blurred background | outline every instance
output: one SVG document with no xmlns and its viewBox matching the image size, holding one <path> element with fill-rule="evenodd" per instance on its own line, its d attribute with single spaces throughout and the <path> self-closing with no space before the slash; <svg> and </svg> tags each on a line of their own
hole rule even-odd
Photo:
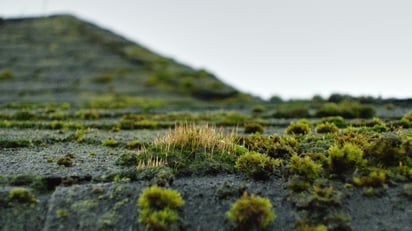
<svg viewBox="0 0 412 231">
<path fill-rule="evenodd" d="M 267 99 L 275 95 L 285 99 L 296 98 L 309 98 L 315 95 L 326 97 L 333 93 L 350 94 L 356 96 L 411 98 L 410 86 L 412 82 L 412 16 L 412 2 L 404 0 L 382 1 L 384 0 L 340 1 L 319 0 L 311 1 L 304 0 L 284 1 L 263 0 L 249 1 L 242 0 L 208 1 L 178 0 L 173 1 L 151 0 L 122 0 L 118 1 L 100 0 L 1 0 L 0 5 L 0 17 L 7 18 L 54 15 L 63 13 L 70 14 L 98 25 L 139 43 L 161 54 L 197 68 L 203 68 L 215 74 L 218 78 L 242 91 Z"/>
</svg>

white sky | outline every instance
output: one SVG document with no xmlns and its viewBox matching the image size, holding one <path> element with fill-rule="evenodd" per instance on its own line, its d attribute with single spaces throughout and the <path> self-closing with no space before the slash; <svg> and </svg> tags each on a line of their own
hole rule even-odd
<svg viewBox="0 0 412 231">
<path fill-rule="evenodd" d="M 93 0 L 0 0 L 0 17 L 10 17 L 64 13 L 69 13 L 109 29 L 139 43 L 159 53 L 198 68 L 204 68 L 216 74 L 219 78 L 243 91 L 266 98 L 276 94 L 286 98 L 310 97 L 317 93 L 326 96 L 333 92 L 388 97 L 412 98 L 412 1 L 406 0 L 246 0 Z"/>
</svg>

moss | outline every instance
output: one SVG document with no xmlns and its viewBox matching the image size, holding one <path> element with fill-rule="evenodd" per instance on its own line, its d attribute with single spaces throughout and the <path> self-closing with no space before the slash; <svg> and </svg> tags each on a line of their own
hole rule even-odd
<svg viewBox="0 0 412 231">
<path fill-rule="evenodd" d="M 277 118 L 305 118 L 309 117 L 309 111 L 306 106 L 294 106 L 290 107 L 285 107 L 279 108 L 273 113 L 272 117 Z"/>
<path fill-rule="evenodd" d="M 61 219 L 65 219 L 69 217 L 69 211 L 67 209 L 63 209 L 59 208 L 56 211 L 56 217 Z"/>
<path fill-rule="evenodd" d="M 246 123 L 252 119 L 251 116 L 234 111 L 230 111 L 230 112 L 223 113 L 221 116 L 219 124 L 221 125 L 230 126 L 237 126 L 242 125 Z"/>
<path fill-rule="evenodd" d="M 58 166 L 59 165 L 67 167 L 72 167 L 73 165 L 73 159 L 76 157 L 72 154 L 70 153 L 66 153 L 68 154 L 59 157 L 56 162 Z"/>
<path fill-rule="evenodd" d="M 354 177 L 353 180 L 354 184 L 358 186 L 378 187 L 382 186 L 385 183 L 386 179 L 386 173 L 382 170 L 374 170 L 369 173 L 369 175 L 360 177 Z"/>
<path fill-rule="evenodd" d="M 267 108 L 263 105 L 257 105 L 255 106 L 251 109 L 252 113 L 259 114 L 263 113 L 267 111 Z"/>
<path fill-rule="evenodd" d="M 230 210 L 226 214 L 227 218 L 232 222 L 232 225 L 235 230 L 258 230 L 266 228 L 275 218 L 275 214 L 272 210 L 272 206 L 269 199 L 257 196 L 251 194 L 250 196 L 245 192 L 240 199 L 239 199 L 232 205 Z"/>
<path fill-rule="evenodd" d="M 309 123 L 305 120 L 301 120 L 296 122 L 291 122 L 289 126 L 286 129 L 285 133 L 291 135 L 305 135 L 309 134 L 311 129 Z"/>
<path fill-rule="evenodd" d="M 295 206 L 301 209 L 305 209 L 311 211 L 316 211 L 321 212 L 337 206 L 341 205 L 342 201 L 342 194 L 334 189 L 332 186 L 321 186 L 315 184 L 311 189 L 306 192 L 292 195 L 289 199 L 293 202 Z"/>
<path fill-rule="evenodd" d="M 304 224 L 300 224 L 302 225 L 298 225 L 298 228 L 297 226 L 296 231 L 326 231 L 328 230 L 327 226 L 323 225 L 311 226 L 313 225 Z"/>
<path fill-rule="evenodd" d="M 241 156 L 240 156 L 236 162 L 236 168 L 240 171 L 246 174 L 247 176 L 257 180 L 262 179 L 267 179 L 274 172 L 275 168 L 281 164 L 281 160 L 277 159 L 276 160 L 264 154 L 260 154 L 255 152 L 249 152 Z"/>
<path fill-rule="evenodd" d="M 93 209 L 97 208 L 98 206 L 98 201 L 96 200 L 81 200 L 79 201 L 75 201 L 71 204 L 70 209 L 75 212 L 78 213 L 85 213 L 89 212 Z"/>
<path fill-rule="evenodd" d="M 334 103 L 326 103 L 324 104 L 317 110 L 316 115 L 318 117 L 337 116 L 341 116 L 345 118 L 372 118 L 375 114 L 376 112 L 373 106 L 364 104 L 360 104 L 359 102 L 353 101 L 343 101 L 338 104 Z"/>
<path fill-rule="evenodd" d="M 377 164 L 380 164 L 387 167 L 391 166 L 395 166 L 399 164 L 399 162 L 403 161 L 407 161 L 407 154 L 409 145 L 408 144 L 408 139 L 402 139 L 402 137 L 395 133 L 384 133 L 374 138 L 370 143 L 365 151 L 368 158 L 369 158 Z"/>
<path fill-rule="evenodd" d="M 19 175 L 11 177 L 8 180 L 9 184 L 15 186 L 28 186 L 35 190 L 37 192 L 44 192 L 53 187 L 53 185 L 47 185 L 45 179 L 44 180 L 41 176 L 29 175 Z"/>
<path fill-rule="evenodd" d="M 94 119 L 98 119 L 100 116 L 98 112 L 96 110 L 92 109 L 87 109 L 89 110 L 82 110 L 78 111 L 75 115 L 75 117 L 83 120 L 84 119 L 90 120 Z"/>
<path fill-rule="evenodd" d="M 401 124 L 405 127 L 410 127 L 412 124 L 412 111 L 411 111 L 407 113 L 403 116 L 402 117 L 400 121 Z"/>
<path fill-rule="evenodd" d="M 328 117 L 322 118 L 321 123 L 331 123 L 335 124 L 338 128 L 346 128 L 348 126 L 346 121 L 343 117 L 339 116 L 331 116 L 333 117 Z"/>
<path fill-rule="evenodd" d="M 29 147 L 33 146 L 33 144 L 32 140 L 28 139 L 16 139 L 18 138 L 10 139 L 1 139 L 0 137 L 0 148 L 14 148 L 25 147 Z"/>
<path fill-rule="evenodd" d="M 155 230 L 168 230 L 179 220 L 178 210 L 184 203 L 180 193 L 174 190 L 163 188 L 156 186 L 152 186 L 152 187 L 145 189 L 140 196 L 137 202 L 139 209 L 139 222 L 144 224 L 148 228 Z"/>
<path fill-rule="evenodd" d="M 315 131 L 318 133 L 334 133 L 338 132 L 339 129 L 338 128 L 334 123 L 324 122 L 325 123 L 321 123 L 316 126 Z"/>
<path fill-rule="evenodd" d="M 137 156 L 134 154 L 128 153 L 124 153 L 119 156 L 115 163 L 118 165 L 125 166 L 136 166 L 138 162 L 137 160 Z"/>
<path fill-rule="evenodd" d="M 289 158 L 292 154 L 296 152 L 297 140 L 293 137 L 282 137 L 278 135 L 268 136 L 264 136 L 260 134 L 256 133 L 257 134 L 251 134 L 246 137 L 242 137 L 239 141 L 241 143 L 248 149 L 253 152 L 257 152 L 259 153 L 266 154 L 274 158 Z"/>
<path fill-rule="evenodd" d="M 21 203 L 36 203 L 38 202 L 35 197 L 30 190 L 20 187 L 14 187 L 16 188 L 12 188 L 9 192 L 9 200 L 11 201 L 15 201 Z"/>
<path fill-rule="evenodd" d="M 105 73 L 100 74 L 95 77 L 94 77 L 93 81 L 96 83 L 105 84 L 110 83 L 112 82 L 114 77 L 113 73 L 109 72 L 105 72 Z"/>
<path fill-rule="evenodd" d="M 0 80 L 9 80 L 13 78 L 13 71 L 9 68 L 5 68 L 7 69 L 2 69 L 0 72 Z"/>
<path fill-rule="evenodd" d="M 84 137 L 88 132 L 89 134 L 89 129 L 85 128 L 84 129 L 81 125 L 80 128 L 76 129 L 77 130 L 66 139 L 70 140 L 75 141 L 79 143 L 80 143 L 84 142 L 85 138 Z"/>
<path fill-rule="evenodd" d="M 255 133 L 263 133 L 265 129 L 261 124 L 257 123 L 249 123 L 244 126 L 244 131 L 246 134 Z"/>
<path fill-rule="evenodd" d="M 25 109 L 18 111 L 13 114 L 12 118 L 16 120 L 30 120 L 36 118 L 36 115 L 30 111 L 26 109 Z"/>
<path fill-rule="evenodd" d="M 329 156 L 328 157 L 328 161 L 329 167 L 331 171 L 337 174 L 341 174 L 353 172 L 357 168 L 365 165 L 366 161 L 363 157 L 363 150 L 358 147 L 357 145 L 349 143 L 345 143 L 343 146 L 335 145 L 330 148 L 328 152 Z"/>
<path fill-rule="evenodd" d="M 129 149 L 135 149 L 140 148 L 142 147 L 142 143 L 140 141 L 136 140 L 131 140 L 133 141 L 129 141 L 126 143 L 126 147 Z"/>
<path fill-rule="evenodd" d="M 106 140 L 102 140 L 102 145 L 109 147 L 114 147 L 118 146 L 118 141 L 117 141 L 111 137 L 110 137 Z"/>
<path fill-rule="evenodd" d="M 316 179 L 320 177 L 323 172 L 322 164 L 318 163 L 317 163 L 308 156 L 304 156 L 302 157 L 296 154 L 293 154 L 288 163 L 288 167 L 291 172 L 300 176 L 310 181 L 314 181 Z"/>
</svg>

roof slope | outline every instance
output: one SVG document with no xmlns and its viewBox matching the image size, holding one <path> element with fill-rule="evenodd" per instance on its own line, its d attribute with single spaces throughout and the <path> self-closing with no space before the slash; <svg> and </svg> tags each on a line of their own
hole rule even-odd
<svg viewBox="0 0 412 231">
<path fill-rule="evenodd" d="M 203 100 L 216 100 L 235 97 L 240 94 L 236 89 L 221 82 L 216 77 L 204 70 L 196 70 L 159 55 L 139 45 L 113 33 L 71 16 L 63 15 L 41 18 L 29 18 L 0 20 L 0 102 L 21 101 L 58 101 L 77 102 L 91 97 L 107 95 L 165 98 L 191 98 Z"/>
</svg>

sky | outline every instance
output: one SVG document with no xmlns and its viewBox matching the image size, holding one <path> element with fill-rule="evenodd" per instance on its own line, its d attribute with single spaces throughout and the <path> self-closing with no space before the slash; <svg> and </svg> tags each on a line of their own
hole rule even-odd
<svg viewBox="0 0 412 231">
<path fill-rule="evenodd" d="M 296 98 L 308 98 L 318 94 L 326 98 L 332 93 L 350 94 L 356 96 L 412 98 L 412 1 L 407 0 L 238 0 L 89 0 L 0 0 L 0 17 L 11 17 L 49 15 L 62 13 L 71 14 L 96 24 L 137 42 L 160 54 L 197 68 L 203 68 L 209 70 L 225 82 L 243 91 L 266 99 L 276 95 L 285 99 Z"/>
</svg>

